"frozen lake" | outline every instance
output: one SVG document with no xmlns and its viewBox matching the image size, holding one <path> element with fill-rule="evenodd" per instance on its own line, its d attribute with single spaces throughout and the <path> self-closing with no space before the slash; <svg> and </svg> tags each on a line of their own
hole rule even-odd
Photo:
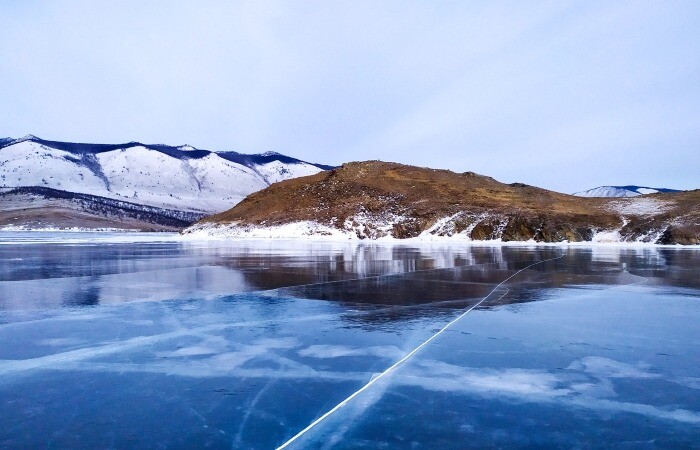
<svg viewBox="0 0 700 450">
<path fill-rule="evenodd" d="M 95 235 L 87 233 L 5 233 L 0 239 L 0 448 L 277 448 L 298 434 L 287 448 L 485 448 L 496 447 L 697 448 L 700 442 L 700 250 L 664 248 L 412 245 L 266 241 L 182 242 L 165 235 Z M 444 330 L 393 370 L 384 372 L 440 331 Z"/>
</svg>

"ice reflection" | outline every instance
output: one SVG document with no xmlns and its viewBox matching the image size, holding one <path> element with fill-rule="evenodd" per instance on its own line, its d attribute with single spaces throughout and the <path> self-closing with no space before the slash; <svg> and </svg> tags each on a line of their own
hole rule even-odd
<svg viewBox="0 0 700 450">
<path fill-rule="evenodd" d="M 406 245 L 314 242 L 306 243 L 253 241 L 234 242 L 199 242 L 119 243 L 99 246 L 93 243 L 0 245 L 0 310 L 19 310 L 101 305 L 140 301 L 158 301 L 183 298 L 211 299 L 236 293 L 287 288 L 277 294 L 354 303 L 397 305 L 442 302 L 480 297 L 491 286 L 529 262 L 566 252 L 565 260 L 531 270 L 546 273 L 539 281 L 531 274 L 535 297 L 540 289 L 569 285 L 628 283 L 630 275 L 644 277 L 651 283 L 699 288 L 700 281 L 692 270 L 700 261 L 697 251 L 656 248 L 592 247 L 528 247 L 444 245 Z"/>
<path fill-rule="evenodd" d="M 42 243 L 0 246 L 0 398 L 0 447 L 155 447 L 274 448 L 352 394 L 494 290 L 494 294 L 393 373 L 372 386 L 300 441 L 299 448 L 413 447 L 417 448 L 512 447 L 638 447 L 652 441 L 664 447 L 689 447 L 700 438 L 700 340 L 699 275 L 700 251 L 652 248 L 425 245 L 384 245 L 356 243 L 204 242 L 73 242 L 69 245 Z M 564 257 L 517 272 L 535 262 L 559 255 Z"/>
</svg>

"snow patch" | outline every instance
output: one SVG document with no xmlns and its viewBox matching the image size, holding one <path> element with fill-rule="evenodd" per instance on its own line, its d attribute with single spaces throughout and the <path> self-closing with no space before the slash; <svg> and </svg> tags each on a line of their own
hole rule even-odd
<svg viewBox="0 0 700 450">
<path fill-rule="evenodd" d="M 140 232 L 140 230 L 134 229 L 127 229 L 103 227 L 96 228 L 76 227 L 55 227 L 51 226 L 45 227 L 37 227 L 29 225 L 21 225 L 17 226 L 13 225 L 8 225 L 0 227 L 0 232 L 60 232 L 83 233 L 101 232 L 120 233 L 135 233 Z"/>
<path fill-rule="evenodd" d="M 263 226 L 228 224 L 217 224 L 203 223 L 194 225 L 183 232 L 185 236 L 196 238 L 254 238 L 295 239 L 299 238 L 318 239 L 359 239 L 356 234 L 312 221 L 301 221 L 281 225 Z"/>
<path fill-rule="evenodd" d="M 673 207 L 673 203 L 653 198 L 632 198 L 634 199 L 617 200 L 611 203 L 609 207 L 610 211 L 618 213 L 622 215 L 634 215 L 647 216 L 661 214 L 666 212 Z"/>
<path fill-rule="evenodd" d="M 317 167 L 306 163 L 289 164 L 283 163 L 280 161 L 274 161 L 264 164 L 256 165 L 255 168 L 262 177 L 270 184 L 288 179 L 306 176 L 316 174 L 321 170 Z"/>
<path fill-rule="evenodd" d="M 384 346 L 374 346 L 354 348 L 340 345 L 313 345 L 298 351 L 300 356 L 322 359 L 327 359 L 354 356 L 373 356 L 385 358 L 399 358 L 403 354 L 400 349 L 395 346 L 386 345 Z"/>
</svg>

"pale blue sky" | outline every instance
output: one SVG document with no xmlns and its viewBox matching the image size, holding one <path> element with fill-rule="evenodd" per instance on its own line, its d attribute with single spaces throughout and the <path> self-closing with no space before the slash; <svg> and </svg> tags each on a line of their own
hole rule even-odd
<svg viewBox="0 0 700 450">
<path fill-rule="evenodd" d="M 335 164 L 353 160 L 376 159 L 486 174 L 506 182 L 519 181 L 569 193 L 604 184 L 638 184 L 689 189 L 700 185 L 700 1 L 466 2 L 412 1 L 250 1 L 22 1 L 0 0 L 0 136 L 18 137 L 30 133 L 53 140 L 114 143 L 137 140 L 148 143 L 191 144 L 200 148 L 254 153 L 273 150 L 311 161 Z"/>
</svg>

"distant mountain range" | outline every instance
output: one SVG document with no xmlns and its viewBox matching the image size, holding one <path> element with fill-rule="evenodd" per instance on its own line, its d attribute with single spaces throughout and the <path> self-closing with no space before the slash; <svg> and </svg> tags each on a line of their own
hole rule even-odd
<svg viewBox="0 0 700 450">
<path fill-rule="evenodd" d="M 51 141 L 29 135 L 19 139 L 0 138 L 0 188 L 4 188 L 0 195 L 0 211 L 16 210 L 18 195 L 51 200 L 53 208 L 66 208 L 63 217 L 75 211 L 77 198 L 81 199 L 80 204 L 105 205 L 105 199 L 117 200 L 110 205 L 112 218 L 121 205 L 127 205 L 129 210 L 140 207 L 149 212 L 145 217 L 163 216 L 153 224 L 167 222 L 173 211 L 192 213 L 184 216 L 193 219 L 228 209 L 250 194 L 278 181 L 317 173 L 332 168 L 326 165 L 311 163 L 273 152 L 258 154 L 243 154 L 231 151 L 217 152 L 199 149 L 188 145 L 178 146 L 132 142 L 121 144 L 92 144 Z M 0 225 L 22 225 L 21 214 L 16 217 L 0 219 Z M 41 223 L 51 224 L 51 217 L 44 217 Z M 98 209 L 88 208 L 90 214 L 98 214 Z M 96 215 L 90 223 L 100 222 Z M 21 191 L 10 191 L 15 188 L 26 188 Z M 31 202 L 28 207 L 42 202 Z M 94 197 L 89 203 L 86 196 Z"/>
<path fill-rule="evenodd" d="M 573 195 L 583 197 L 635 197 L 641 195 L 659 193 L 680 192 L 682 191 L 665 188 L 655 188 L 632 185 L 625 186 L 601 186 L 584 191 L 574 193 Z"/>
<path fill-rule="evenodd" d="M 519 183 L 505 184 L 488 177 L 470 172 L 460 173 L 375 161 L 345 164 L 332 170 L 275 184 L 251 195 L 228 211 L 204 219 L 182 232 L 186 234 L 250 237 L 373 239 L 395 239 L 414 238 L 422 240 L 459 239 L 466 241 L 605 242 L 631 242 L 665 244 L 700 244 L 700 190 L 672 193 L 661 193 L 632 198 L 584 198 L 559 193 Z"/>
</svg>

